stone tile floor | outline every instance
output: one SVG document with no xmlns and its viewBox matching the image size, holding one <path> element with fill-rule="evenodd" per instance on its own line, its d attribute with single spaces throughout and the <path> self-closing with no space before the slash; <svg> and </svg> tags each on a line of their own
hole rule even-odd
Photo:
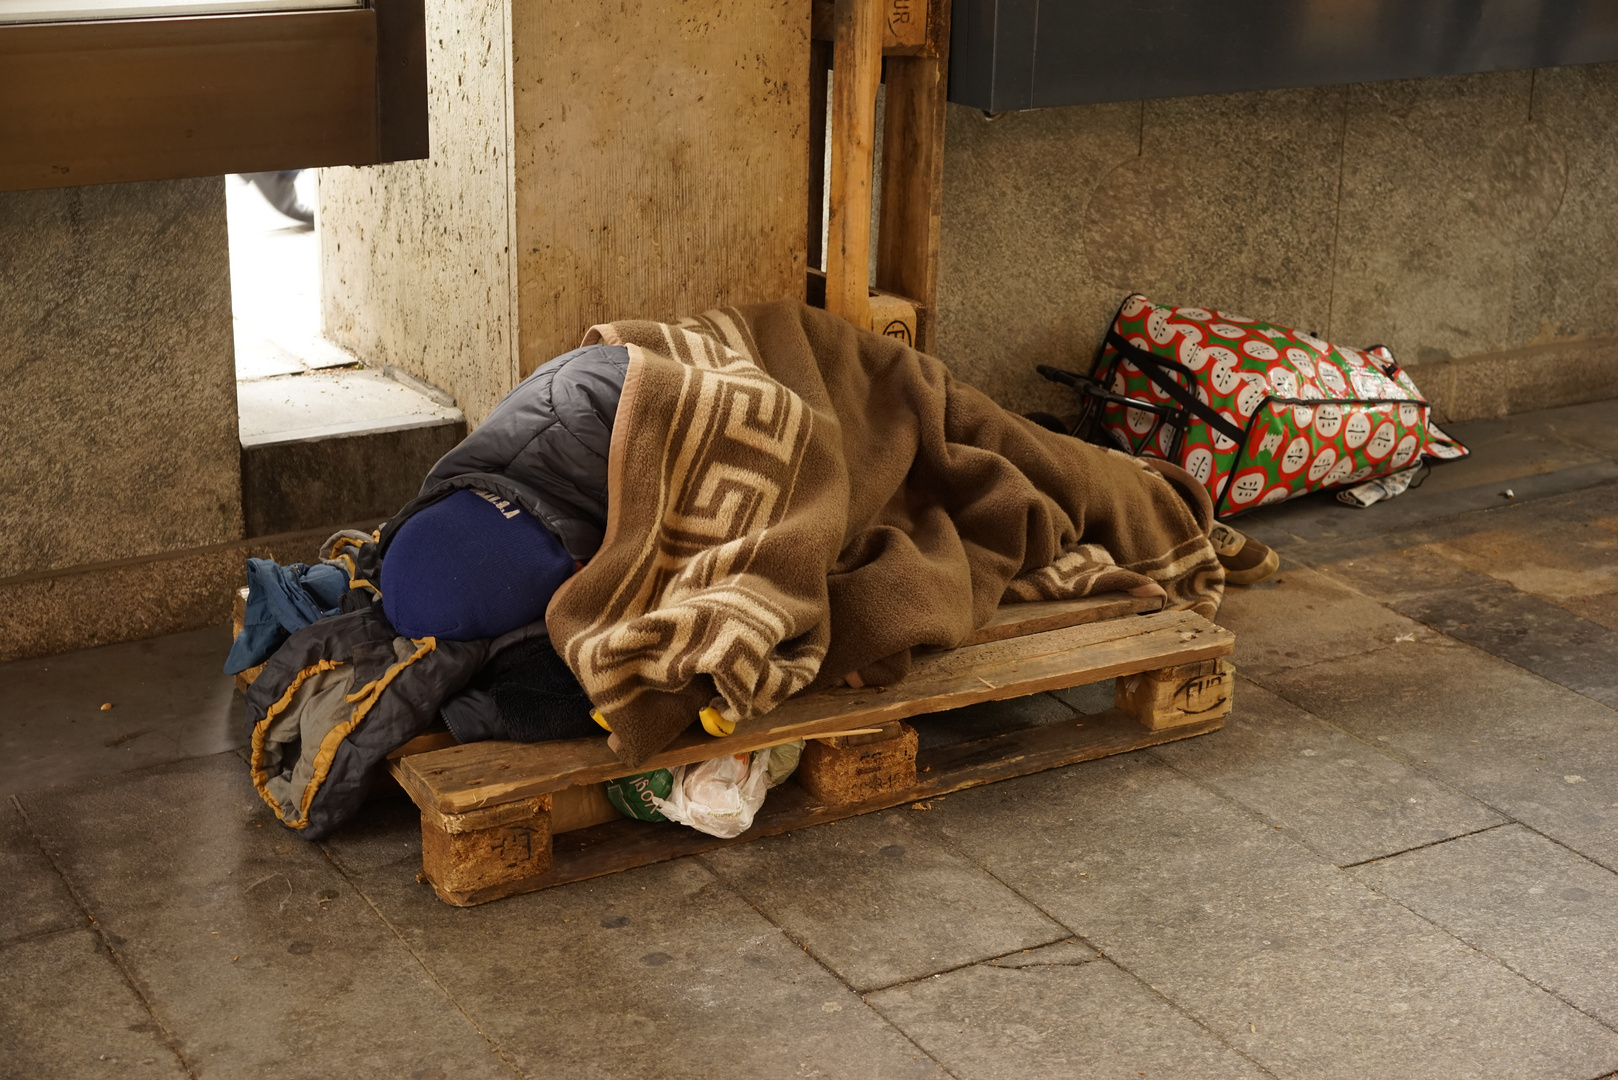
<svg viewBox="0 0 1618 1080">
<path fill-rule="evenodd" d="M 1618 1074 L 1618 402 L 1455 426 L 1478 452 L 1397 501 L 1359 512 L 1318 500 L 1279 508 L 1248 524 L 1284 554 L 1275 579 L 1229 595 L 1220 620 L 1238 634 L 1236 713 L 1221 733 L 952 795 L 924 810 L 896 810 L 467 910 L 448 908 L 415 879 L 420 841 L 409 802 L 386 796 L 340 836 L 313 846 L 282 830 L 251 791 L 240 756 L 239 702 L 217 669 L 227 638 L 219 629 L 0 667 L 0 1076 L 11 1077 L 1043 1077 L 1548 1078 L 1586 1080 Z M 1046 723 L 1108 706 L 1105 686 L 963 711 L 933 721 L 933 731 Z"/>
</svg>

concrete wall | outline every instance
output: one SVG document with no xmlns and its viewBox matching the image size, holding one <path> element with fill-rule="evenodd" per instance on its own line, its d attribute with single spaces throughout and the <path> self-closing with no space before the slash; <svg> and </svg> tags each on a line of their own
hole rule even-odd
<svg viewBox="0 0 1618 1080">
<path fill-rule="evenodd" d="M 703 0 L 677 4 L 638 0 L 592 0 L 570 4 L 432 0 L 427 5 L 432 159 L 373 168 L 324 170 L 320 184 L 324 318 L 327 335 L 372 365 L 394 364 L 449 392 L 474 426 L 517 381 L 541 363 L 576 346 L 589 325 L 618 318 L 672 317 L 724 304 L 802 294 L 806 251 L 809 4 L 804 0 Z"/>
<path fill-rule="evenodd" d="M 1618 64 L 1401 82 L 1091 106 L 1008 114 L 989 122 L 976 111 L 952 106 L 948 119 L 941 264 L 939 353 L 955 370 L 1013 408 L 1065 408 L 1072 400 L 1033 373 L 1038 362 L 1085 371 L 1121 297 L 1134 290 L 1169 303 L 1219 307 L 1308 329 L 1351 345 L 1389 344 L 1443 415 L 1456 420 L 1618 395 Z"/>
<path fill-rule="evenodd" d="M 209 553 L 241 540 L 242 527 L 224 181 L 213 178 L 0 194 L 0 625 L 0 660 L 205 624 L 228 614 L 228 583 L 241 569 Z M 214 611 L 198 619 L 197 604 Z"/>
<path fill-rule="evenodd" d="M 511 255 L 509 0 L 432 1 L 426 4 L 431 158 L 382 166 L 322 170 L 319 185 L 323 319 L 326 336 L 375 367 L 392 364 L 450 393 L 474 425 L 516 384 L 515 288 Z"/>
<path fill-rule="evenodd" d="M 588 326 L 618 318 L 672 318 L 724 304 L 803 295 L 806 263 L 809 4 L 803 0 L 594 0 L 569 4 L 513 4 L 514 175 L 521 374 L 578 344 Z"/>
</svg>

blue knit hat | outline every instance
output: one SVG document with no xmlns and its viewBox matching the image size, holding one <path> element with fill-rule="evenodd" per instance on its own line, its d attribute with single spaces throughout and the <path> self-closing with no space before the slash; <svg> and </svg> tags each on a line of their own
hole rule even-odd
<svg viewBox="0 0 1618 1080">
<path fill-rule="evenodd" d="M 399 634 L 413 638 L 432 636 L 458 641 L 495 637 L 541 618 L 554 591 L 575 571 L 575 561 L 558 539 L 540 520 L 501 497 L 463 488 L 415 513 L 399 527 L 385 553 L 380 578 L 385 613 Z"/>
</svg>

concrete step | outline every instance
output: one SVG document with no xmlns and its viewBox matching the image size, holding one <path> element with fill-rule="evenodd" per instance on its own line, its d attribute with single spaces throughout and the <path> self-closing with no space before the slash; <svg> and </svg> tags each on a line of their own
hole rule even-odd
<svg viewBox="0 0 1618 1080">
<path fill-rule="evenodd" d="M 418 492 L 422 481 L 434 463 L 466 434 L 464 415 L 442 393 L 422 384 L 414 386 L 371 369 L 320 370 L 237 383 L 244 524 L 247 538 L 313 529 L 328 523 L 387 518 Z"/>
</svg>

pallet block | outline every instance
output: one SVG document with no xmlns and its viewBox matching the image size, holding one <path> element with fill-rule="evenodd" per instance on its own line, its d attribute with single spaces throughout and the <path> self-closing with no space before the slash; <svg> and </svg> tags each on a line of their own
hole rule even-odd
<svg viewBox="0 0 1618 1080">
<path fill-rule="evenodd" d="M 763 718 L 738 724 L 733 735 L 715 739 L 695 727 L 634 771 L 668 767 L 808 739 L 796 777 L 770 792 L 750 831 L 723 840 L 676 824 L 656 824 L 617 817 L 601 794 L 601 783 L 626 771 L 602 737 L 532 744 L 490 742 L 443 747 L 442 736 L 425 736 L 390 758 L 390 771 L 423 813 L 423 875 L 446 903 L 467 906 L 899 805 L 919 803 L 961 789 L 1206 733 L 1222 726 L 1231 704 L 1233 634 L 1190 612 L 1146 612 L 1158 601 L 1113 595 L 1076 601 L 1008 605 L 960 648 L 919 656 L 906 679 L 887 687 L 837 688 L 791 699 Z M 1107 680 L 1116 679 L 1115 707 L 1104 713 L 937 746 L 919 746 L 927 713 Z"/>
<path fill-rule="evenodd" d="M 1202 718 L 1211 719 L 1229 714 L 1234 680 L 1234 668 L 1226 659 L 1214 659 L 1146 672 L 1117 679 L 1114 705 L 1149 729 L 1157 729 L 1176 726 Z"/>
<path fill-rule="evenodd" d="M 808 740 L 800 758 L 796 780 L 812 799 L 826 806 L 852 805 L 880 797 L 884 792 L 909 788 L 916 783 L 919 736 L 914 728 L 902 722 L 892 722 L 871 733 Z"/>
</svg>

